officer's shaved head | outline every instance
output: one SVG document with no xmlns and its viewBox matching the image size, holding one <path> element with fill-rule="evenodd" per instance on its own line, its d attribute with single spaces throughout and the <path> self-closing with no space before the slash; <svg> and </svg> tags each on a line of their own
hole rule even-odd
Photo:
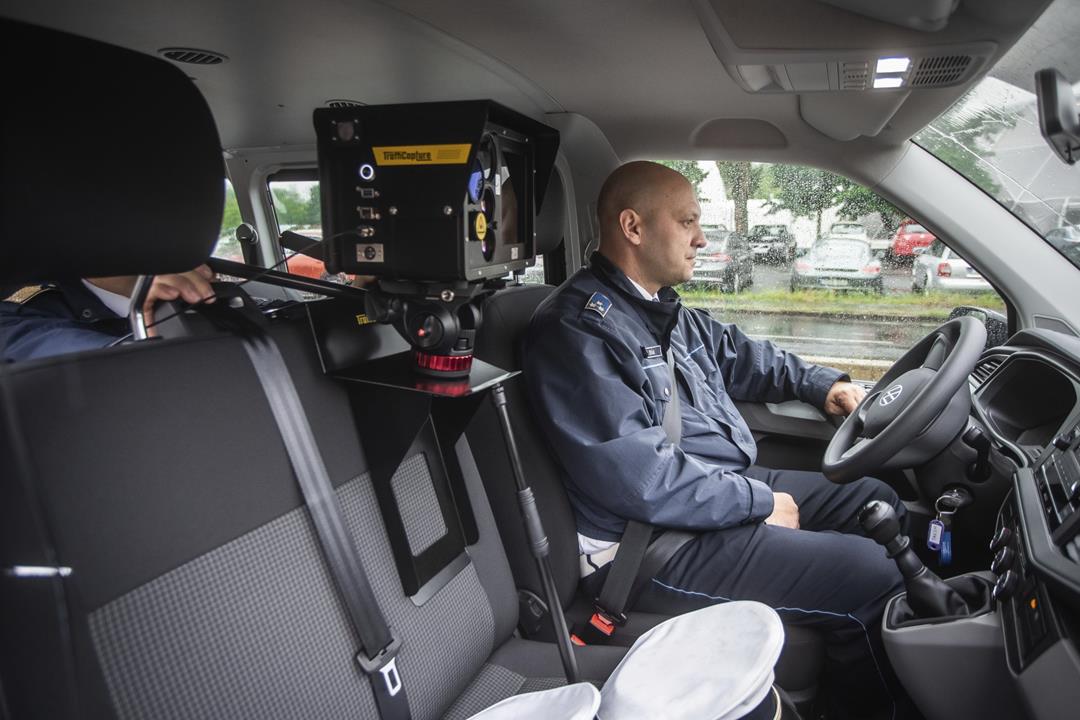
<svg viewBox="0 0 1080 720">
<path fill-rule="evenodd" d="M 692 275 L 697 249 L 706 244 L 699 223 L 701 211 L 692 186 L 681 173 L 654 162 L 636 161 L 618 167 L 606 180 L 599 195 L 597 208 L 600 225 L 600 252 L 627 275 L 650 293 L 655 293 L 658 288 L 687 281 Z"/>
<path fill-rule="evenodd" d="M 673 189 L 689 184 L 683 175 L 672 169 L 654 162 L 646 161 L 635 161 L 624 164 L 611 173 L 602 186 L 598 199 L 598 215 L 601 231 L 601 244 L 609 232 L 617 232 L 619 214 L 626 209 L 631 209 L 646 218 L 651 215 Z"/>
</svg>

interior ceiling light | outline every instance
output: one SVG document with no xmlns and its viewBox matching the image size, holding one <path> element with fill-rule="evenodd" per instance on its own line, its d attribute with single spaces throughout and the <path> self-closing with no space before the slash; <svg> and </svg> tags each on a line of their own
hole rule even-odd
<svg viewBox="0 0 1080 720">
<path fill-rule="evenodd" d="M 877 60 L 876 67 L 876 74 L 893 73 L 903 73 L 907 71 L 911 63 L 910 58 L 906 57 L 891 57 L 889 58 L 881 58 Z"/>
<path fill-rule="evenodd" d="M 901 86 L 903 82 L 903 78 L 898 76 L 877 76 L 873 82 L 873 86 L 875 89 L 888 88 L 897 88 Z"/>
</svg>

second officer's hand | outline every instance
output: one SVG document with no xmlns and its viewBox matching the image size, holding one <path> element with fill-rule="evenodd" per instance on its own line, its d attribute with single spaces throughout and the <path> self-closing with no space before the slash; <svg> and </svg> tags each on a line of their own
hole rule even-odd
<svg viewBox="0 0 1080 720">
<path fill-rule="evenodd" d="M 213 303 L 215 298 L 211 282 L 215 275 L 207 265 L 202 265 L 193 270 L 185 273 L 159 275 L 154 277 L 143 308 L 145 322 L 149 327 L 148 334 L 156 337 L 156 329 L 152 327 L 154 320 L 154 306 L 157 302 L 181 299 L 190 304 L 201 302 Z"/>
<path fill-rule="evenodd" d="M 793 498 L 790 494 L 781 492 L 774 492 L 774 512 L 763 521 L 767 524 L 780 526 L 795 529 L 799 529 L 799 516 L 798 507 Z"/>
</svg>

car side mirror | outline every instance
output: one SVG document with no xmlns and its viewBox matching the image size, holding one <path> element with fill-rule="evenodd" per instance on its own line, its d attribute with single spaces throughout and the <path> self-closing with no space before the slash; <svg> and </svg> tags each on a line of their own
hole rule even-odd
<svg viewBox="0 0 1080 720">
<path fill-rule="evenodd" d="M 1004 315 L 997 311 L 971 306 L 958 306 L 951 311 L 948 319 L 964 316 L 970 316 L 982 322 L 987 332 L 986 345 L 987 349 L 1003 345 L 1008 339 L 1009 335 L 1007 319 Z"/>
</svg>

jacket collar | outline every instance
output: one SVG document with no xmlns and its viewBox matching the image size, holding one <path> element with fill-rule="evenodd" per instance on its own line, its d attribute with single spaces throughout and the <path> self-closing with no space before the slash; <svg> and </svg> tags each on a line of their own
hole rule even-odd
<svg viewBox="0 0 1080 720">
<path fill-rule="evenodd" d="M 113 312 L 92 292 L 84 286 L 81 282 L 76 280 L 54 283 L 61 291 L 65 302 L 74 317 L 84 322 L 93 322 L 105 320 L 115 320 L 120 317 Z"/>
<path fill-rule="evenodd" d="M 659 302 L 645 299 L 633 285 L 623 271 L 599 252 L 594 252 L 590 258 L 590 269 L 599 280 L 619 294 L 622 299 L 629 303 L 635 312 L 660 342 L 665 353 L 669 345 L 671 333 L 677 323 L 681 306 L 680 296 L 673 288 L 663 287 L 658 291 Z"/>
</svg>

